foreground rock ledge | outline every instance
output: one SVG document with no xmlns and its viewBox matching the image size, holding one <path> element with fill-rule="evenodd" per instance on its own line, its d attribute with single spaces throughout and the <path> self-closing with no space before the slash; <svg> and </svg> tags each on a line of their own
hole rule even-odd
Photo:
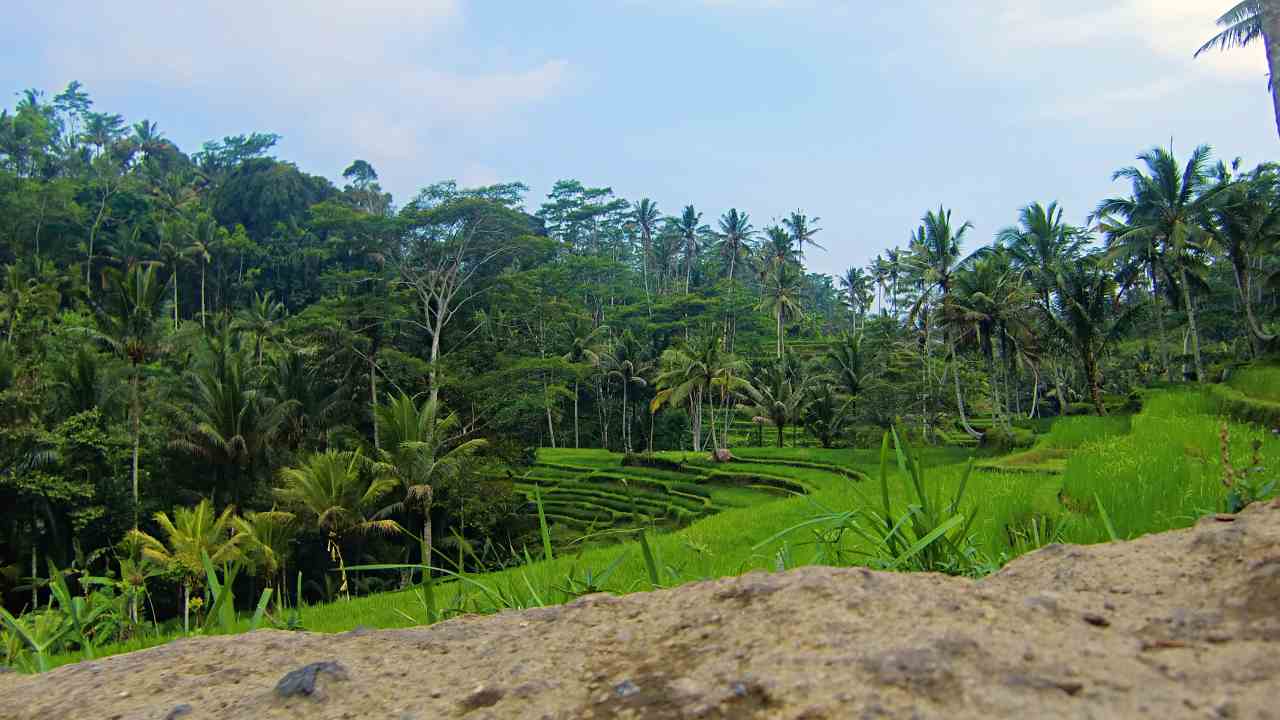
<svg viewBox="0 0 1280 720">
<path fill-rule="evenodd" d="M 1206 518 L 1194 528 L 1101 547 L 1052 546 L 1017 560 L 992 577 L 977 582 L 940 576 L 877 573 L 858 569 L 807 568 L 780 574 L 761 573 L 625 597 L 593 596 L 559 607 L 452 620 L 429 628 L 330 635 L 261 631 L 248 635 L 177 641 L 163 647 L 66 667 L 38 676 L 0 675 L 1 718 L 806 718 L 1131 717 L 1184 718 L 1280 718 L 1280 506 L 1255 506 L 1236 518 Z M 312 692 L 282 693 L 275 688 L 285 673 L 312 663 L 338 663 L 321 667 Z"/>
</svg>

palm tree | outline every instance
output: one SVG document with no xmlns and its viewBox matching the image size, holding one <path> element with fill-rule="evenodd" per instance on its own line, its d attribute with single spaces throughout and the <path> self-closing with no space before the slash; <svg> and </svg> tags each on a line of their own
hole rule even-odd
<svg viewBox="0 0 1280 720">
<path fill-rule="evenodd" d="M 1004 250 L 997 250 L 972 259 L 956 275 L 951 301 L 944 313 L 944 320 L 952 330 L 956 345 L 971 341 L 977 347 L 985 360 L 991 395 L 991 410 L 997 421 L 1007 422 L 995 361 L 995 347 L 999 345 L 1006 367 L 1011 367 L 1012 328 L 1025 325 L 1025 313 L 1030 304 L 1030 296 Z M 963 421 L 963 400 L 960 395 L 958 373 L 956 373 L 957 400 Z"/>
<path fill-rule="evenodd" d="M 377 407 L 384 445 L 379 455 L 400 485 L 402 493 L 399 499 L 378 511 L 378 517 L 385 517 L 394 513 L 412 511 L 420 515 L 422 522 L 420 541 L 421 563 L 429 567 L 433 545 L 433 528 L 431 514 L 435 486 L 442 482 L 463 478 L 473 471 L 477 454 L 488 446 L 485 439 L 459 440 L 460 424 L 458 416 L 453 412 L 441 417 L 441 408 L 437 400 L 428 400 L 420 406 L 412 398 L 402 393 Z"/>
<path fill-rule="evenodd" d="M 743 390 L 752 402 L 755 422 L 774 426 L 776 430 L 777 447 L 784 447 L 785 427 L 797 420 L 806 396 L 807 383 L 804 379 L 796 380 L 780 359 L 779 360 L 768 364 L 767 368 L 753 377 L 750 383 L 744 386 Z"/>
<path fill-rule="evenodd" d="M 1120 301 L 1115 280 L 1098 266 L 1098 257 L 1085 257 L 1078 263 L 1065 266 L 1059 269 L 1055 292 L 1055 309 L 1044 313 L 1048 327 L 1076 352 L 1096 410 L 1099 415 L 1106 415 L 1106 409 L 1102 398 L 1100 362 L 1109 345 L 1125 332 L 1136 315 L 1137 307 L 1123 305 Z"/>
<path fill-rule="evenodd" d="M 569 319 L 567 328 L 570 339 L 570 349 L 561 358 L 567 362 L 579 366 L 598 367 L 601 362 L 601 354 L 600 337 L 607 331 L 608 327 L 602 325 L 593 327 L 585 317 L 574 316 Z M 575 449 L 580 449 L 579 426 L 579 418 L 580 374 L 575 372 L 574 379 L 574 427 Z"/>
<path fill-rule="evenodd" d="M 100 299 L 93 299 L 99 330 L 97 336 L 114 352 L 129 363 L 130 421 L 133 437 L 132 464 L 132 486 L 136 528 L 139 504 L 139 452 L 141 428 L 141 388 L 144 366 L 152 360 L 161 347 L 156 320 L 163 304 L 165 286 L 157 279 L 154 265 L 134 263 L 124 273 L 109 267 L 105 272 L 107 291 Z"/>
<path fill-rule="evenodd" d="M 172 298 L 173 308 L 173 327 L 176 332 L 179 326 L 179 265 L 185 259 L 184 250 L 181 245 L 180 228 L 174 220 L 157 223 L 156 229 L 157 235 L 155 251 L 162 263 L 170 269 L 173 294 Z"/>
<path fill-rule="evenodd" d="M 798 250 L 800 260 L 802 264 L 805 256 L 804 249 L 806 245 L 825 250 L 823 246 L 815 242 L 813 238 L 821 229 L 814 226 L 821 218 L 809 218 L 797 209 L 782 221 L 788 230 Z"/>
<path fill-rule="evenodd" d="M 214 247 L 220 238 L 221 230 L 212 216 L 203 213 L 195 220 L 193 233 L 190 238 L 190 243 L 185 251 L 186 255 L 195 258 L 200 267 L 200 315 L 203 328 L 207 312 L 206 301 L 206 273 L 208 264 L 211 260 Z"/>
<path fill-rule="evenodd" d="M 1269 84 L 1273 102 L 1273 110 L 1278 133 L 1280 130 L 1280 84 L 1275 79 L 1280 76 L 1280 0 L 1245 0 L 1238 3 L 1217 19 L 1217 25 L 1223 29 L 1195 52 L 1196 57 L 1213 49 L 1226 50 L 1245 47 L 1262 38 L 1266 53 L 1271 80 Z"/>
<path fill-rule="evenodd" d="M 714 392 L 718 387 L 726 395 L 732 389 L 734 372 L 739 368 L 739 362 L 724 350 L 721 338 L 712 333 L 707 333 L 699 338 L 687 343 L 669 348 L 662 354 L 660 361 L 661 371 L 656 380 L 657 393 L 651 403 L 651 413 L 666 405 L 678 407 L 687 403 L 689 408 L 693 446 L 694 451 L 702 450 L 703 404 L 711 403 L 710 440 L 717 449 L 715 417 Z"/>
<path fill-rule="evenodd" d="M 209 463 L 217 469 L 219 481 L 216 486 L 231 502 L 238 502 L 244 493 L 243 476 L 253 477 L 274 440 L 279 434 L 286 420 L 296 407 L 295 401 L 278 402 L 264 393 L 250 369 L 247 354 L 239 345 L 238 337 L 229 334 L 224 323 L 221 334 L 210 341 L 203 355 L 186 375 L 186 397 L 177 410 L 186 423 L 185 433 L 171 444 Z"/>
<path fill-rule="evenodd" d="M 967 221 L 957 228 L 952 225 L 951 211 L 940 207 L 938 212 L 929 211 L 922 219 L 922 225 L 912 241 L 910 261 L 923 284 L 923 291 L 912 310 L 914 315 L 933 304 L 946 305 L 961 258 L 961 246 L 968 231 L 972 229 L 972 223 Z"/>
<path fill-rule="evenodd" d="M 801 278 L 791 265 L 786 263 L 777 263 L 769 275 L 762 299 L 757 309 L 769 312 L 774 316 L 776 325 L 776 352 L 779 359 L 783 357 L 785 346 L 785 318 L 802 316 L 800 301 L 802 290 Z"/>
<path fill-rule="evenodd" d="M 385 464 L 371 461 L 358 451 L 340 451 L 330 450 L 311 455 L 298 465 L 281 469 L 278 476 L 283 485 L 275 490 L 278 500 L 306 515 L 316 527 L 328 535 L 328 548 L 331 559 L 338 563 L 341 579 L 340 593 L 346 593 L 348 587 L 345 564 L 340 545 L 348 534 L 376 531 L 387 533 L 398 531 L 395 521 L 373 518 L 377 502 L 398 484 L 391 469 Z"/>
<path fill-rule="evenodd" d="M 624 453 L 632 453 L 631 432 L 632 423 L 628 414 L 629 389 L 633 385 L 640 388 L 647 387 L 647 382 L 643 376 L 649 367 L 641 358 L 640 346 L 630 331 L 626 330 L 616 344 L 603 356 L 602 365 L 608 377 L 618 379 L 622 385 L 622 440 Z"/>
<path fill-rule="evenodd" d="M 285 567 L 298 531 L 296 516 L 292 513 L 272 509 L 271 511 L 249 512 L 242 517 L 233 518 L 242 553 L 257 570 L 269 586 L 276 583 L 276 598 L 282 598 L 285 590 Z"/>
<path fill-rule="evenodd" d="M 995 243 L 1006 248 L 1014 265 L 1032 285 L 1043 306 L 1048 307 L 1050 303 L 1049 295 L 1056 281 L 1056 270 L 1061 264 L 1078 258 L 1089 239 L 1087 231 L 1063 222 L 1063 209 L 1054 201 L 1046 207 L 1037 202 L 1023 207 L 1019 213 L 1019 224 L 998 231 Z"/>
<path fill-rule="evenodd" d="M 1276 340 L 1277 334 L 1266 332 L 1256 317 L 1253 306 L 1253 266 L 1257 259 L 1280 248 L 1280 168 L 1270 164 L 1262 165 L 1236 179 L 1231 178 L 1231 170 L 1220 164 L 1217 172 L 1223 195 L 1210 208 L 1210 221 L 1206 226 L 1212 245 L 1225 253 L 1233 269 L 1238 294 L 1245 312 L 1247 331 L 1254 338 L 1256 351 Z"/>
<path fill-rule="evenodd" d="M 944 310 L 949 302 L 955 274 L 960 264 L 960 247 L 972 224 L 966 221 L 957 228 L 952 225 L 951 211 L 940 207 L 937 212 L 927 212 L 918 231 L 913 234 L 910 249 L 909 268 L 918 285 L 919 292 L 908 316 L 909 323 L 920 319 L 923 329 L 922 356 L 921 413 L 924 435 L 928 437 L 928 423 L 930 398 L 929 365 L 931 357 L 930 331 L 933 325 L 933 312 L 940 305 Z M 944 345 L 948 354 L 954 354 L 949 331 L 944 324 Z"/>
<path fill-rule="evenodd" d="M 653 253 L 653 239 L 660 218 L 660 214 L 656 203 L 648 198 L 644 198 L 636 205 L 632 215 L 632 219 L 640 233 L 642 244 L 642 270 L 646 294 L 647 298 L 650 290 L 649 281 L 649 270 Z"/>
<path fill-rule="evenodd" d="M 675 226 L 683 240 L 685 260 L 685 294 L 689 294 L 693 268 L 697 261 L 701 245 L 702 236 L 709 232 L 709 227 L 701 223 L 702 214 L 696 211 L 693 205 L 688 205 L 684 209 L 679 219 L 675 221 Z"/>
<path fill-rule="evenodd" d="M 1202 382 L 1206 380 L 1201 356 L 1195 306 L 1192 299 L 1190 269 L 1202 245 L 1205 222 L 1215 195 L 1208 187 L 1208 173 L 1211 149 L 1203 145 L 1195 149 L 1185 168 L 1180 167 L 1171 152 L 1161 148 L 1155 148 L 1137 157 L 1146 165 L 1146 172 L 1132 165 L 1115 172 L 1114 179 L 1129 179 L 1132 184 L 1132 194 L 1126 198 L 1112 198 L 1102 201 L 1093 217 L 1123 217 L 1126 223 L 1112 232 L 1115 243 L 1159 247 L 1161 260 L 1168 268 L 1176 269 L 1184 308 L 1187 318 L 1197 381 Z"/>
<path fill-rule="evenodd" d="M 855 318 L 859 320 L 864 318 L 871 305 L 873 292 L 872 288 L 875 280 L 871 277 L 861 268 L 854 266 L 847 269 L 839 279 L 843 294 L 843 301 L 854 314 Z"/>
<path fill-rule="evenodd" d="M 822 359 L 827 377 L 839 393 L 843 395 L 850 403 L 856 403 L 865 386 L 870 373 L 869 369 L 870 359 L 864 344 L 864 337 L 861 333 L 855 334 L 844 333 L 824 351 Z"/>
<path fill-rule="evenodd" d="M 254 349 L 255 365 L 262 366 L 264 348 L 267 342 L 271 340 L 279 330 L 279 326 L 286 315 L 284 304 L 274 300 L 272 291 L 268 290 L 264 293 L 255 292 L 253 300 L 241 314 L 234 326 L 237 330 L 249 332 L 254 337 Z"/>
<path fill-rule="evenodd" d="M 736 301 L 736 268 L 739 262 L 745 262 L 750 254 L 750 243 L 755 231 L 749 221 L 749 216 L 745 213 L 741 213 L 736 209 L 731 209 L 720 218 L 719 247 L 721 258 L 726 264 L 730 287 L 725 323 L 725 340 L 727 349 L 732 350 L 736 333 L 735 305 Z"/>
<path fill-rule="evenodd" d="M 894 317 L 897 318 L 899 293 L 898 284 L 904 273 L 904 252 L 896 246 L 885 251 L 885 276 L 889 286 L 890 294 L 891 311 Z"/>
<path fill-rule="evenodd" d="M 203 499 L 193 508 L 176 507 L 171 517 L 163 512 L 156 513 L 154 519 L 164 533 L 164 542 L 135 528 L 128 535 L 128 540 L 137 544 L 141 548 L 143 556 L 166 567 L 180 578 L 183 587 L 184 631 L 189 631 L 190 591 L 202 587 L 206 574 L 204 563 L 205 556 L 215 565 L 240 558 L 240 536 L 234 533 L 234 509 L 228 506 L 218 515 L 208 499 Z"/>
</svg>

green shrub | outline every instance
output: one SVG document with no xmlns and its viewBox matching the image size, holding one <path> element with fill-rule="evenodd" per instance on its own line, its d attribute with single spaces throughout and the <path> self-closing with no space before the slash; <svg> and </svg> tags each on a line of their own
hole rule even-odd
<svg viewBox="0 0 1280 720">
<path fill-rule="evenodd" d="M 684 468 L 684 462 L 655 455 L 631 453 L 624 456 L 621 462 L 622 467 L 640 467 L 660 469 L 675 472 L 681 472 Z"/>
<path fill-rule="evenodd" d="M 1035 441 L 1035 435 L 1031 430 L 1014 426 L 1009 429 L 993 426 L 984 433 L 980 443 L 981 447 L 1002 451 L 1031 447 Z"/>
</svg>

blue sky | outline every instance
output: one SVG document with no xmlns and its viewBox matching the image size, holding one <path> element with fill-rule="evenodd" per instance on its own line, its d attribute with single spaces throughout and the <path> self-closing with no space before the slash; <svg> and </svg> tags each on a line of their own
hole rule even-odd
<svg viewBox="0 0 1280 720">
<path fill-rule="evenodd" d="M 1214 32 L 1213 19 L 1231 0 L 1079 0 L 1067 12 L 1050 0 L 907 0 L 895 4 L 848 0 L 592 0 L 588 2 L 524 2 L 452 0 L 261 0 L 106 2 L 98 0 L 16 0 L 0 33 L 0 86 L 12 92 L 33 86 L 55 92 L 73 78 L 82 81 L 101 109 L 158 121 L 165 134 L 191 153 L 206 139 L 256 130 L 282 133 L 277 155 L 335 180 L 353 157 L 371 161 L 399 202 L 435 180 L 454 178 L 467 185 L 519 179 L 531 187 L 527 205 L 535 210 L 555 179 L 573 177 L 634 200 L 647 195 L 672 214 L 691 201 L 710 219 L 732 206 L 746 210 L 759 228 L 796 207 L 821 218 L 823 252 L 809 256 L 817 270 L 835 273 L 905 239 L 925 209 L 944 204 L 975 224 L 974 241 L 985 242 L 1027 202 L 1059 200 L 1076 223 L 1104 196 L 1124 190 L 1109 175 L 1150 145 L 1172 143 L 1181 155 L 1202 142 L 1252 163 L 1277 157 L 1262 47 L 1194 60 L 1191 52 Z"/>
</svg>

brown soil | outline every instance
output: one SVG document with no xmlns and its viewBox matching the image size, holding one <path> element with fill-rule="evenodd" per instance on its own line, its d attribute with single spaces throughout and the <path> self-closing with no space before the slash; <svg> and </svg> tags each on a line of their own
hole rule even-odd
<svg viewBox="0 0 1280 720">
<path fill-rule="evenodd" d="M 761 573 L 625 597 L 593 596 L 559 607 L 457 619 L 428 628 L 326 635 L 272 631 L 180 641 L 146 651 L 63 667 L 40 676 L 0 675 L 0 718 L 804 718 L 1150 717 L 1161 718 L 1280 718 L 1280 505 L 1252 508 L 1232 520 L 1207 518 L 1191 529 L 1101 547 L 1050 546 L 981 581 L 847 569 L 807 568 L 780 574 Z M 276 687 L 286 674 L 309 663 L 333 662 L 289 679 L 297 694 L 283 698 Z"/>
</svg>

